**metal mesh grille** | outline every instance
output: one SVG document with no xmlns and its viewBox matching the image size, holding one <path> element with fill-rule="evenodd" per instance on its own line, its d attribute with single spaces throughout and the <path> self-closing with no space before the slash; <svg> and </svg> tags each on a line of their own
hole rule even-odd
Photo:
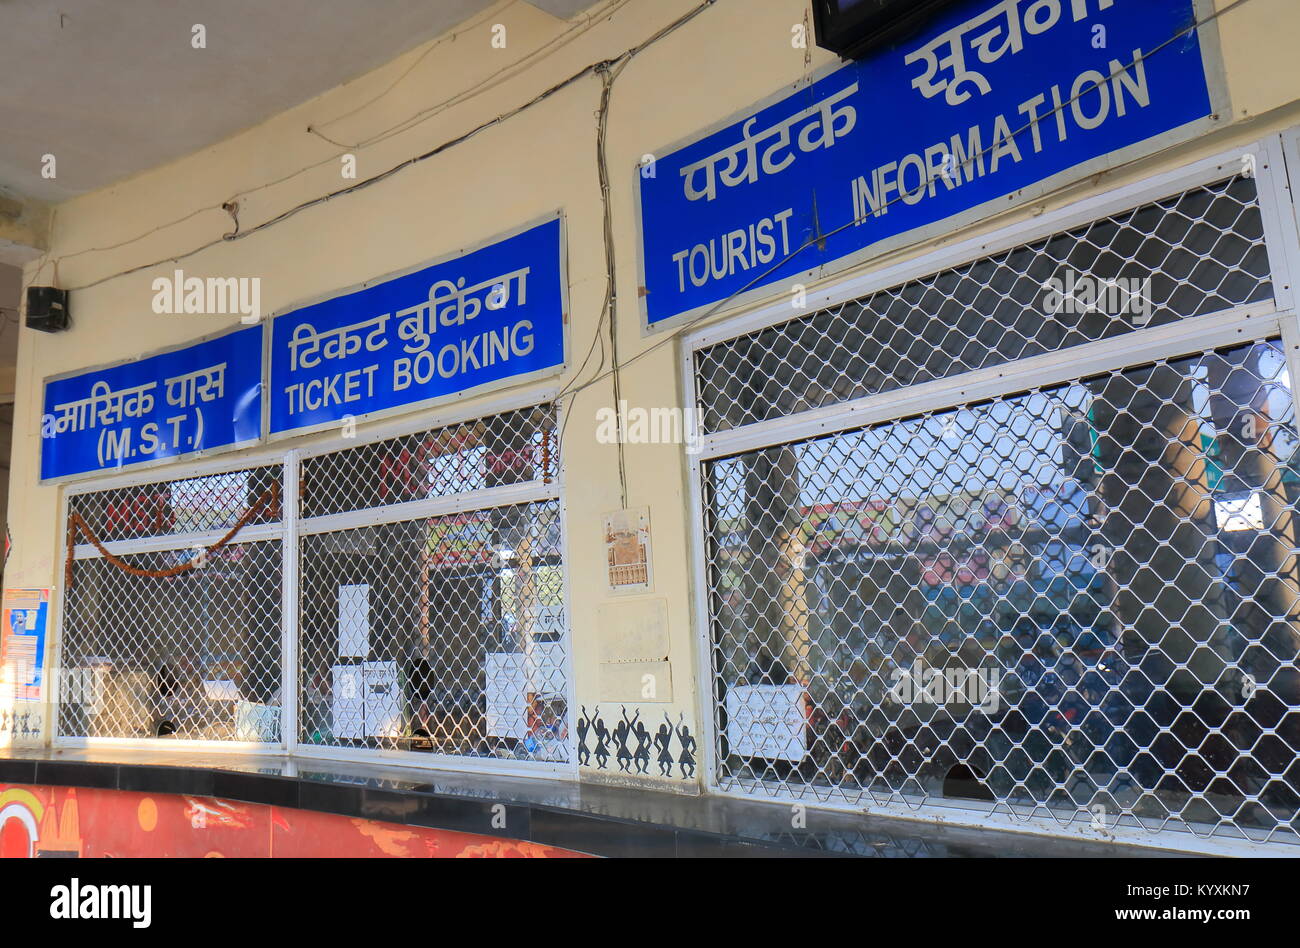
<svg viewBox="0 0 1300 948">
<path fill-rule="evenodd" d="M 103 541 L 200 532 L 231 528 L 250 506 L 281 477 L 282 470 L 278 465 L 254 468 L 192 478 L 179 479 L 73 495 L 69 500 L 69 514 L 80 514 L 91 531 Z M 280 511 L 268 506 L 250 521 L 255 525 L 279 520 Z"/>
<path fill-rule="evenodd" d="M 840 434 L 793 442 L 704 463 L 718 774 L 722 786 L 756 793 L 896 805 L 988 803 L 1110 828 L 1118 819 L 1153 830 L 1170 828 L 1294 841 L 1300 830 L 1300 612 L 1296 504 L 1300 492 L 1294 400 L 1279 342 L 1202 353 Z"/>
<path fill-rule="evenodd" d="M 568 722 L 560 506 L 556 498 L 321 532 L 309 519 L 413 501 L 446 499 L 492 488 L 533 486 L 546 491 L 553 472 L 554 405 L 522 409 L 305 459 L 300 468 L 305 535 L 300 542 L 300 741 L 327 746 L 428 751 L 448 755 L 554 761 L 567 761 Z"/>
<path fill-rule="evenodd" d="M 165 579 L 131 575 L 101 558 L 77 560 L 64 600 L 59 688 L 58 734 L 65 737 L 143 738 L 168 736 L 196 740 L 279 742 L 282 544 L 277 541 L 232 544 L 208 555 L 204 566 Z M 122 559 L 136 569 L 163 570 L 191 560 L 197 550 L 188 548 L 125 555 Z M 212 524 L 227 514 L 223 509 L 200 516 L 198 522 Z M 86 509 L 104 510 L 103 503 L 86 503 Z"/>
<path fill-rule="evenodd" d="M 478 489 L 526 483 L 551 478 L 555 412 L 552 406 L 538 406 L 303 459 L 301 467 L 301 516 L 314 517 L 410 501 L 430 499 Z"/>
<path fill-rule="evenodd" d="M 341 747 L 423 750 L 455 755 L 560 762 L 569 760 L 563 568 L 559 501 L 551 482 L 555 412 L 547 404 L 308 458 L 301 465 L 302 536 L 298 541 L 299 735 L 305 743 Z M 238 541 L 229 546 L 207 554 L 203 567 L 170 577 L 132 575 L 98 554 L 75 560 L 64 609 L 59 735 L 65 737 L 153 737 L 280 742 L 282 541 Z M 197 535 L 238 524 L 254 502 L 265 503 L 283 469 L 266 467 L 76 495 L 69 500 L 69 516 L 81 515 L 87 539 L 127 541 L 120 559 L 135 570 L 159 572 L 183 565 L 212 544 Z M 375 524 L 395 515 L 374 510 L 399 503 L 475 497 L 480 490 L 515 487 L 507 505 L 498 498 L 466 512 Z M 363 522 L 327 531 L 319 517 L 355 514 Z M 174 550 L 140 550 L 132 541 L 167 535 Z M 275 523 L 282 514 L 276 504 L 252 523 Z"/>
<path fill-rule="evenodd" d="M 301 538 L 301 742 L 329 746 L 432 751 L 450 755 L 554 761 L 567 761 L 568 723 L 560 518 L 558 499 L 335 531 Z"/>
<path fill-rule="evenodd" d="M 1272 297 L 1268 263 L 1254 179 L 1238 177 L 1192 190 L 947 271 L 703 349 L 695 354 L 702 431 L 716 432 L 1115 336 L 1134 330 Z M 1111 290 L 1100 304 L 1089 308 L 1083 286 L 1071 273 L 1089 282 L 1150 279 L 1141 310 L 1121 315 L 1107 309 L 1121 296 Z M 1046 285 L 1055 278 L 1076 289 L 1068 306 L 1045 307 Z"/>
</svg>

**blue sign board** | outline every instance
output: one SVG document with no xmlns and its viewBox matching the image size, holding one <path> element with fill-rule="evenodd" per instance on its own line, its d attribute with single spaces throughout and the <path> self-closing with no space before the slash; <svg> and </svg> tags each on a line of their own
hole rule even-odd
<svg viewBox="0 0 1300 948">
<path fill-rule="evenodd" d="M 644 318 L 651 329 L 745 298 L 760 287 L 824 275 L 937 230 L 952 228 L 1058 185 L 1196 133 L 1215 119 L 1201 30 L 1179 35 L 1197 21 L 1195 0 L 970 0 L 945 10 L 923 33 L 835 71 L 639 169 Z"/>
<path fill-rule="evenodd" d="M 132 466 L 247 444 L 261 438 L 263 328 L 259 324 L 180 348 L 110 367 L 45 381 L 41 449 L 41 479 L 48 480 L 95 472 L 114 471 Z"/>
<path fill-rule="evenodd" d="M 434 400 L 561 371 L 565 360 L 565 296 L 561 218 L 557 217 L 473 251 L 277 316 L 273 321 L 270 363 L 270 434 L 283 435 L 334 426 L 344 419 L 403 410 Z"/>
</svg>

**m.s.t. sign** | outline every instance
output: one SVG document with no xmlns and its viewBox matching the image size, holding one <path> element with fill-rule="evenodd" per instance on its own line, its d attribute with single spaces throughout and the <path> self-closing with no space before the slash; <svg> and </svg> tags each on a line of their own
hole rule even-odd
<svg viewBox="0 0 1300 948">
<path fill-rule="evenodd" d="M 41 450 L 41 480 L 46 481 L 124 469 L 236 448 L 261 439 L 263 326 L 258 325 L 224 333 L 208 339 L 108 367 L 80 371 L 46 380 L 44 387 Z"/>
<path fill-rule="evenodd" d="M 774 286 L 811 281 L 891 249 L 1034 198 L 1049 189 L 1200 133 L 1228 113 L 1210 80 L 1213 37 L 1197 24 L 1203 0 L 966 0 L 942 8 L 925 28 L 813 82 L 782 93 L 719 129 L 639 167 L 644 323 L 651 331 L 773 291 Z"/>
</svg>

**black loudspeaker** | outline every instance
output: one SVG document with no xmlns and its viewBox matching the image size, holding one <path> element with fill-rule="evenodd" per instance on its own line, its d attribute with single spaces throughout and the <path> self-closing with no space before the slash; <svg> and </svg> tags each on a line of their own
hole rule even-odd
<svg viewBox="0 0 1300 948">
<path fill-rule="evenodd" d="M 937 14 L 961 0 L 813 0 L 814 25 L 817 45 L 850 59 L 862 58 L 879 48 L 899 43 L 918 32 L 934 19 Z"/>
<path fill-rule="evenodd" d="M 27 303 L 26 324 L 28 328 L 51 333 L 63 331 L 69 329 L 68 291 L 50 286 L 30 286 L 27 291 Z"/>
</svg>

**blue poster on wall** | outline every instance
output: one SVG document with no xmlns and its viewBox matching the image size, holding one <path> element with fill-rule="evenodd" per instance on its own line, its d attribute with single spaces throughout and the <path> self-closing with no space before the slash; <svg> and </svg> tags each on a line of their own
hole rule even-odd
<svg viewBox="0 0 1300 948">
<path fill-rule="evenodd" d="M 47 636 L 50 588 L 14 588 L 4 590 L 3 614 L 0 618 L 0 710 L 9 707 L 7 699 L 16 699 L 24 702 L 41 700 L 44 681 L 45 648 Z M 0 732 L 7 729 L 0 723 Z"/>
<path fill-rule="evenodd" d="M 41 480 L 59 479 L 87 473 L 115 471 L 144 464 L 242 446 L 257 441 L 261 437 L 263 327 L 258 325 L 235 330 L 200 342 L 113 366 L 46 380 L 44 388 L 41 451 Z"/>
<path fill-rule="evenodd" d="M 1210 39 L 1195 23 L 1200 0 L 970 0 L 945 10 L 920 34 L 799 88 L 638 169 L 645 326 L 654 329 L 760 295 L 771 295 L 773 284 L 819 277 L 940 230 L 947 230 L 1186 137 L 1211 125 L 1221 104 L 1208 66 Z"/>
<path fill-rule="evenodd" d="M 477 249 L 277 316 L 273 321 L 270 362 L 270 434 L 284 436 L 334 426 L 344 420 L 408 410 L 428 403 L 559 372 L 565 363 L 566 295 L 561 217 L 557 217 Z"/>
</svg>

